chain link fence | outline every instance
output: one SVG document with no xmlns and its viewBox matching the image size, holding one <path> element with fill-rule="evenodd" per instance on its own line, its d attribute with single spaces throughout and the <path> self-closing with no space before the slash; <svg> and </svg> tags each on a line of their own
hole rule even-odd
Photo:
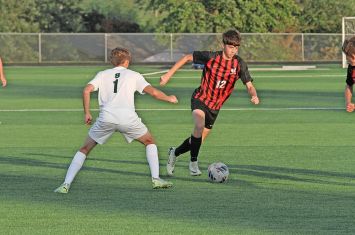
<svg viewBox="0 0 355 235">
<path fill-rule="evenodd" d="M 132 51 L 133 63 L 173 63 L 183 55 L 196 50 L 221 50 L 221 34 L 159 34 L 137 33 L 97 34 L 51 33 L 0 33 L 0 55 L 6 64 L 47 64 L 70 63 L 75 64 L 108 63 L 110 51 L 116 47 L 123 47 Z M 268 33 L 264 34 L 254 33 L 242 33 L 242 42 L 239 51 L 239 55 L 248 62 L 267 63 L 273 62 L 277 63 L 318 62 L 341 63 L 342 59 L 341 47 L 342 43 L 342 34 L 315 34 L 287 33 Z"/>
</svg>

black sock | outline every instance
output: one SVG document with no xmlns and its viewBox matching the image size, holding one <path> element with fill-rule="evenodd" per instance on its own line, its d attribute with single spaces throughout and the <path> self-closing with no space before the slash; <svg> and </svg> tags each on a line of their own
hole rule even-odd
<svg viewBox="0 0 355 235">
<path fill-rule="evenodd" d="M 190 152 L 191 156 L 191 160 L 192 162 L 197 161 L 198 156 L 200 147 L 202 142 L 202 137 L 197 138 L 192 135 L 191 136 L 191 148 Z"/>
<path fill-rule="evenodd" d="M 175 149 L 175 156 L 178 156 L 189 151 L 190 151 L 190 137 L 188 138 L 179 146 Z"/>
</svg>

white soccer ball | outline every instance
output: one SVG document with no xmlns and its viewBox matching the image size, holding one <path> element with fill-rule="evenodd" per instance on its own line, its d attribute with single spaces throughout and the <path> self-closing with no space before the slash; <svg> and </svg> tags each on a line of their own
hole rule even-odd
<svg viewBox="0 0 355 235">
<path fill-rule="evenodd" d="M 227 166 L 224 163 L 220 162 L 215 162 L 217 163 L 212 163 L 208 168 L 208 176 L 209 178 L 212 182 L 221 183 L 225 182 L 228 178 L 229 174 L 229 170 Z"/>
</svg>

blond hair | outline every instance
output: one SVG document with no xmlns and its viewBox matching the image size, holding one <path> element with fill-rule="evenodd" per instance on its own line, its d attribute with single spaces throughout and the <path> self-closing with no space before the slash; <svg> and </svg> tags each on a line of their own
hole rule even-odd
<svg viewBox="0 0 355 235">
<path fill-rule="evenodd" d="M 114 49 L 111 52 L 110 58 L 110 62 L 115 66 L 122 65 L 127 59 L 130 63 L 131 58 L 131 54 L 127 49 L 118 47 Z"/>
<path fill-rule="evenodd" d="M 355 36 L 354 36 L 350 38 L 345 40 L 342 47 L 342 51 L 347 55 L 350 56 L 355 55 Z"/>
</svg>

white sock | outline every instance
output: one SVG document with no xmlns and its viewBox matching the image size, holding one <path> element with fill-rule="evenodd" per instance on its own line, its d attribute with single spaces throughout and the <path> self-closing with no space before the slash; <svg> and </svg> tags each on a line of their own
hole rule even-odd
<svg viewBox="0 0 355 235">
<path fill-rule="evenodd" d="M 154 144 L 150 144 L 146 146 L 146 154 L 147 160 L 149 164 L 150 169 L 152 178 L 159 178 L 159 163 L 157 146 Z"/>
<path fill-rule="evenodd" d="M 74 156 L 72 161 L 68 169 L 65 179 L 64 183 L 71 184 L 74 179 L 76 175 L 80 170 L 86 158 L 86 155 L 83 153 L 79 151 L 74 155 Z"/>
</svg>

